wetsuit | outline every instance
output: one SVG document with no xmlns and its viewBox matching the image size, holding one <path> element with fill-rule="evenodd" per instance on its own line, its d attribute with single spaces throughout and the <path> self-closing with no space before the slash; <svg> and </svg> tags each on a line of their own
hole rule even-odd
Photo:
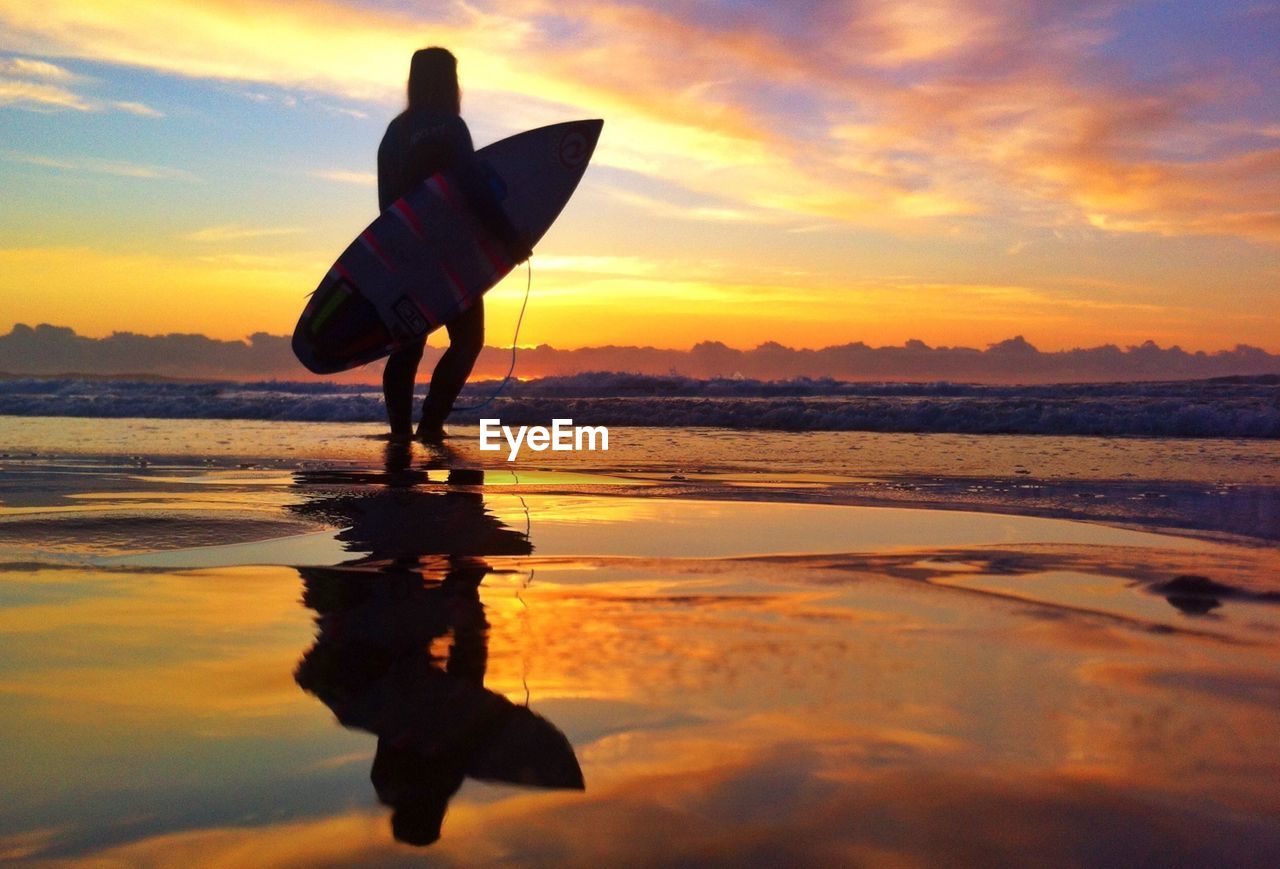
<svg viewBox="0 0 1280 869">
<path fill-rule="evenodd" d="M 437 172 L 448 171 L 483 225 L 506 246 L 516 262 L 528 257 L 527 247 L 494 198 L 476 158 L 470 132 L 461 117 L 427 110 L 406 111 L 391 121 L 377 151 L 379 209 L 384 211 L 397 199 Z M 445 325 L 451 342 L 434 371 L 417 433 L 429 435 L 439 433 L 483 346 L 484 332 L 482 299 L 477 299 L 473 305 Z M 392 434 L 407 435 L 412 431 L 413 381 L 426 344 L 426 338 L 402 348 L 389 356 L 383 375 L 384 396 Z"/>
</svg>

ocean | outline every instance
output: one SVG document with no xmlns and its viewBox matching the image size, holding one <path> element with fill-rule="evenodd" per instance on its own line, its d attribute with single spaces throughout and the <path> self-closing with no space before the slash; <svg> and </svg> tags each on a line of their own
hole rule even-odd
<svg viewBox="0 0 1280 869">
<path fill-rule="evenodd" d="M 674 375 L 585 374 L 512 383 L 493 401 L 473 410 L 497 393 L 500 383 L 469 384 L 452 419 L 472 423 L 481 416 L 495 416 L 516 424 L 545 424 L 557 416 L 576 418 L 593 425 L 701 427 L 747 430 L 1149 436 L 1166 437 L 1280 438 L 1280 376 L 1230 377 L 1210 380 L 1038 386 L 997 386 L 948 383 L 859 383 L 804 379 L 777 382 L 746 380 L 701 380 Z M 194 382 L 72 378 L 0 379 L 0 415 L 357 422 L 380 422 L 384 417 L 378 387 L 315 382 Z"/>
</svg>

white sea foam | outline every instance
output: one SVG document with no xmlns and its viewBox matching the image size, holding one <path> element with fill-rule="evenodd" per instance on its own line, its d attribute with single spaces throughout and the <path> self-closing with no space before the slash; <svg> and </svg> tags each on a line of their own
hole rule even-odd
<svg viewBox="0 0 1280 869">
<path fill-rule="evenodd" d="M 774 430 L 1125 435 L 1168 437 L 1280 438 L 1280 378 L 1273 376 L 1192 381 L 1032 386 L 993 386 L 947 383 L 859 383 L 806 379 L 785 381 L 701 380 L 685 377 L 592 373 L 514 384 L 486 409 L 455 414 L 456 421 L 474 422 L 482 415 L 499 415 L 507 423 L 545 425 L 557 417 L 572 417 L 592 425 L 706 427 Z M 67 379 L 17 379 L 0 382 L 0 415 L 371 422 L 384 420 L 381 394 L 375 387 L 303 382 L 149 382 Z M 491 394 L 493 383 L 469 386 L 458 404 L 474 404 Z"/>
</svg>

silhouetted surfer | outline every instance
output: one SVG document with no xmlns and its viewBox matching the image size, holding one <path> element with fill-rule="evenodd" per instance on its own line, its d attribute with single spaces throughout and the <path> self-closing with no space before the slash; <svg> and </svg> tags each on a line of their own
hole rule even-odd
<svg viewBox="0 0 1280 869">
<path fill-rule="evenodd" d="M 511 224 L 497 202 L 476 159 L 469 130 L 460 116 L 460 93 L 456 58 L 444 48 L 432 47 L 414 52 L 409 75 L 407 109 L 390 122 L 378 151 L 378 189 L 380 210 L 385 211 L 394 201 L 437 172 L 448 171 L 487 230 L 504 243 L 513 262 L 519 263 L 530 256 L 530 245 Z M 445 324 L 451 343 L 435 367 L 416 433 L 421 439 L 438 440 L 444 436 L 444 424 L 482 349 L 484 337 L 483 301 L 478 297 L 470 307 Z M 383 373 L 384 396 L 392 435 L 399 438 L 412 435 L 413 393 L 416 371 L 425 348 L 426 338 L 390 354 Z"/>
</svg>

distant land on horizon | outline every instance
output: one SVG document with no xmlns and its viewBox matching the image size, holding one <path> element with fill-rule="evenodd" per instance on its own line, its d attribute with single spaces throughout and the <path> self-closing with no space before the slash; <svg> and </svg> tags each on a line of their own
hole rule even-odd
<svg viewBox="0 0 1280 869">
<path fill-rule="evenodd" d="M 1212 352 L 1160 347 L 1151 341 L 1124 349 L 1113 345 L 1042 352 L 1019 335 L 984 348 L 934 347 L 913 339 L 900 346 L 871 347 L 859 341 L 817 349 L 797 349 L 770 342 L 745 351 L 714 341 L 702 342 L 687 350 L 626 346 L 610 346 L 561 349 L 545 345 L 518 350 L 516 374 L 525 379 L 599 371 L 681 375 L 698 378 L 739 377 L 760 380 L 782 380 L 803 377 L 855 381 L 945 381 L 1000 384 L 1175 380 L 1189 380 L 1241 375 L 1280 374 L 1280 355 L 1246 345 Z M 197 334 L 143 335 L 120 331 L 104 338 L 83 337 L 67 326 L 16 324 L 7 335 L 0 335 L 0 371 L 16 376 L 68 376 L 161 378 L 184 380 L 278 380 L 377 383 L 382 370 L 379 362 L 332 377 L 312 376 L 294 359 L 289 337 L 257 332 L 244 341 L 228 341 Z M 510 364 L 510 348 L 485 347 L 472 379 L 502 377 Z M 424 381 L 442 347 L 429 347 L 420 372 Z"/>
</svg>

